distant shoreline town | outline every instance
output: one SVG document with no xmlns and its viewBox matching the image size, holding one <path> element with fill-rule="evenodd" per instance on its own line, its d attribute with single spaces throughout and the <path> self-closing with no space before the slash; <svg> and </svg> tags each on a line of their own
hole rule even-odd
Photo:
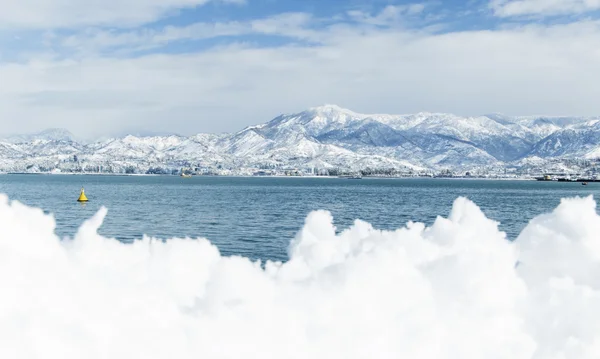
<svg viewBox="0 0 600 359">
<path fill-rule="evenodd" d="M 183 171 L 161 172 L 148 171 L 145 173 L 122 172 L 124 173 L 104 172 L 73 172 L 52 171 L 48 172 L 5 172 L 0 174 L 9 175 L 63 175 L 67 176 L 71 175 L 75 176 L 79 175 L 92 176 L 157 176 L 180 177 L 228 177 L 281 178 L 341 178 L 354 179 L 371 178 L 375 179 L 379 178 L 384 179 L 413 179 L 417 178 L 428 179 L 459 179 L 502 180 L 526 180 L 545 181 L 568 182 L 600 182 L 600 176 L 596 175 L 588 176 L 590 175 L 558 173 L 548 174 L 528 175 L 508 174 L 472 175 L 468 172 L 463 175 L 459 175 L 446 172 L 436 174 L 432 173 L 412 174 L 371 174 L 361 171 L 349 173 L 350 172 L 342 172 L 335 174 L 316 173 L 297 171 L 272 172 L 262 171 L 256 171 L 252 173 L 246 172 L 221 174 L 215 173 L 199 173 L 195 171 Z"/>
</svg>

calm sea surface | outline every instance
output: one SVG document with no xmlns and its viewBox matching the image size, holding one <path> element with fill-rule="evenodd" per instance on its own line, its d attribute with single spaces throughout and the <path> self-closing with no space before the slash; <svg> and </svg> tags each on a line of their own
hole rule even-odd
<svg viewBox="0 0 600 359">
<path fill-rule="evenodd" d="M 397 229 L 411 220 L 432 224 L 437 215 L 447 216 L 455 199 L 459 196 L 465 196 L 477 203 L 489 217 L 502 223 L 500 228 L 513 240 L 532 217 L 556 208 L 561 197 L 586 196 L 592 193 L 596 199 L 600 191 L 600 183 L 590 183 L 587 187 L 577 183 L 522 181 L 420 179 L 365 179 L 359 180 L 320 178 L 268 178 L 201 177 L 183 178 L 175 176 L 87 176 L 52 175 L 0 175 L 0 192 L 26 204 L 38 207 L 54 214 L 57 222 L 57 235 L 72 236 L 83 221 L 91 216 L 103 205 L 108 208 L 108 215 L 99 233 L 127 242 L 140 238 L 144 234 L 161 238 L 184 237 L 205 237 L 218 246 L 224 255 L 239 254 L 253 258 L 287 260 L 286 251 L 289 242 L 303 225 L 305 217 L 311 210 L 324 209 L 331 211 L 338 230 L 346 229 L 356 218 L 367 221 L 380 229 Z M 90 202 L 84 205 L 75 202 L 83 185 Z"/>
</svg>

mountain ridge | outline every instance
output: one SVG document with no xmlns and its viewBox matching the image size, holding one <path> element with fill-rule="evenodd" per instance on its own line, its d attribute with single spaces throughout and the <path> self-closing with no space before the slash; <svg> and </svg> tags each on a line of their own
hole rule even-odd
<svg viewBox="0 0 600 359">
<path fill-rule="evenodd" d="M 295 168 L 325 170 L 338 169 L 350 171 L 382 169 L 393 169 L 399 173 L 430 172 L 449 170 L 458 172 L 475 171 L 501 171 L 508 168 L 525 171 L 540 170 L 558 161 L 568 162 L 575 172 L 590 164 L 581 165 L 576 162 L 595 160 L 600 156 L 600 122 L 598 117 L 536 116 L 508 116 L 499 114 L 465 117 L 452 114 L 422 112 L 414 114 L 363 114 L 329 104 L 290 114 L 282 114 L 265 123 L 251 126 L 230 134 L 197 134 L 190 136 L 171 135 L 161 136 L 136 136 L 130 135 L 86 143 L 78 142 L 68 131 L 61 129 L 49 129 L 33 135 L 23 135 L 0 140 L 0 170 L 7 172 L 85 171 L 86 168 L 109 169 L 114 172 L 133 171 L 143 173 L 152 168 L 163 168 L 166 172 L 183 167 L 194 167 L 208 173 L 247 174 L 259 169 L 278 170 Z"/>
</svg>

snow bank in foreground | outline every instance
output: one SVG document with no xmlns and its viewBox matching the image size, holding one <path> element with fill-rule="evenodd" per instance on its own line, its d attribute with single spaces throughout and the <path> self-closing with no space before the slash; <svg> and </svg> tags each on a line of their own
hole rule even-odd
<svg viewBox="0 0 600 359">
<path fill-rule="evenodd" d="M 514 243 L 507 241 L 495 222 L 486 218 L 476 205 L 464 198 L 457 198 L 449 218 L 439 218 L 430 229 L 417 222 L 392 232 L 379 231 L 360 221 L 336 237 L 330 213 L 321 211 L 310 213 L 304 227 L 290 245 L 290 261 L 284 264 L 267 263 L 265 269 L 243 257 L 224 257 L 206 240 L 173 239 L 165 242 L 146 238 L 129 245 L 96 234 L 107 212 L 105 208 L 84 224 L 73 240 L 61 241 L 53 234 L 55 223 L 52 217 L 1 196 L 0 203 L 0 358 L 328 358 L 430 358 L 443 359 L 600 358 L 600 221 L 592 198 L 564 200 L 553 213 L 534 218 Z"/>
</svg>

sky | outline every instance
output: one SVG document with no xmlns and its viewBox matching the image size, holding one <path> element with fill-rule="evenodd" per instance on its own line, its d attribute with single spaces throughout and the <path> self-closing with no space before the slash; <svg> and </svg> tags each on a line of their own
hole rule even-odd
<svg viewBox="0 0 600 359">
<path fill-rule="evenodd" d="M 270 120 L 282 113 L 293 113 L 324 104 L 334 104 L 362 113 L 385 113 L 446 112 L 466 116 L 496 113 L 511 115 L 600 115 L 600 0 L 468 0 L 462 1 L 324 0 L 3 0 L 0 16 L 0 124 L 2 133 L 26 133 L 60 126 L 82 137 L 128 134 L 230 132 Z"/>
</svg>

